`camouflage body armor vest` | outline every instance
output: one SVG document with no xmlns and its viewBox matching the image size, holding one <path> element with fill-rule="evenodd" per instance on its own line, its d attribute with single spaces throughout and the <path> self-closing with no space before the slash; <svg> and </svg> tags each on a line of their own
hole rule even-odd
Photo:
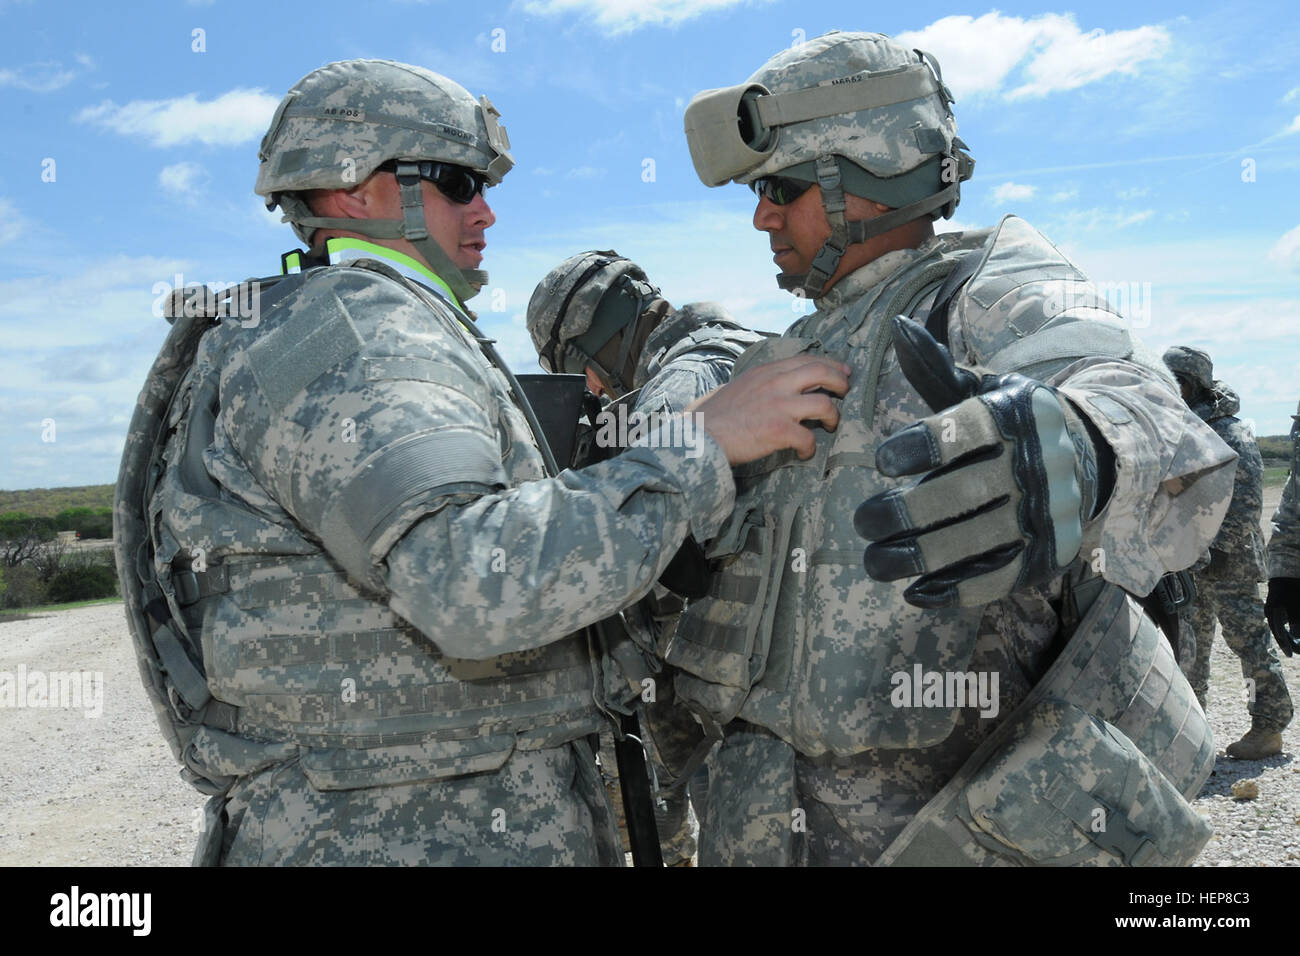
<svg viewBox="0 0 1300 956">
<path fill-rule="evenodd" d="M 816 313 L 746 352 L 734 370 L 801 353 L 826 353 L 854 367 L 835 433 L 818 429 L 816 453 L 806 462 L 788 450 L 736 469 L 736 509 L 707 549 L 715 569 L 707 596 L 688 605 L 665 658 L 679 670 L 676 693 L 716 735 L 733 719 L 765 727 L 803 755 L 847 757 L 870 750 L 912 750 L 917 762 L 938 761 L 956 771 L 974 751 L 981 761 L 1005 759 L 1007 750 L 975 749 L 994 738 L 1008 748 L 1023 739 L 1002 731 L 1044 694 L 1037 688 L 1069 649 L 1104 641 L 1116 659 L 1102 668 L 1119 684 L 1105 689 L 1107 708 L 1097 706 L 1097 688 L 1073 672 L 1056 679 L 1069 712 L 1064 737 L 1104 720 L 1128 727 L 1145 746 L 1146 754 L 1129 742 L 1120 763 L 1138 764 L 1178 818 L 1161 835 L 1183 831 L 1176 847 L 1166 838 L 1159 854 L 1140 854 L 1143 862 L 1191 861 L 1211 834 L 1186 803 L 1207 778 L 1215 757 L 1209 727 L 1166 644 L 1135 602 L 1085 569 L 1071 580 L 1082 600 L 1066 613 L 1060 593 L 1038 589 L 983 607 L 922 610 L 904 602 L 901 583 L 875 582 L 862 570 L 863 541 L 852 525 L 857 504 L 900 483 L 875 470 L 875 448 L 886 436 L 933 412 L 906 381 L 891 350 L 889 318 L 913 314 L 967 255 L 983 255 L 973 275 L 952 305 L 951 349 L 959 362 L 1046 379 L 1078 356 L 1112 356 L 1154 366 L 1155 359 L 1137 353 L 1123 328 L 1061 315 L 1085 279 L 1045 238 L 1011 216 L 996 230 L 939 236 L 930 254 L 914 257 L 845 309 Z M 1002 725 L 976 729 L 974 711 L 963 706 L 895 706 L 892 677 L 916 672 L 945 674 L 1001 671 Z M 954 849 L 939 860 L 951 864 L 975 861 Z M 1071 638 L 1062 616 L 1084 621 Z M 1161 729 L 1145 739 L 1135 732 L 1149 724 Z M 1119 788 L 1131 806 L 1136 786 Z M 1069 659 L 1087 662 L 1092 654 L 1079 652 Z M 1170 727 L 1177 746 L 1160 736 Z"/>
<path fill-rule="evenodd" d="M 727 312 L 711 302 L 685 304 L 648 337 L 644 356 L 637 371 L 636 380 L 638 385 L 648 382 L 666 367 L 684 356 L 699 352 L 701 357 L 715 355 L 719 357 L 738 356 L 751 346 L 759 334 L 743 328 L 733 320 Z"/>
<path fill-rule="evenodd" d="M 314 787 L 344 789 L 435 779 L 496 769 L 514 750 L 552 747 L 596 731 L 603 720 L 592 695 L 596 677 L 585 637 L 576 634 L 535 650 L 474 661 L 450 658 L 356 582 L 251 481 L 235 495 L 209 477 L 202 455 L 212 440 L 220 378 L 228 351 L 276 328 L 305 273 L 263 282 L 260 329 L 250 330 L 203 315 L 177 317 L 140 397 L 128 436 L 115 506 L 115 533 L 123 590 L 144 683 L 183 776 L 206 794 L 228 791 L 235 778 L 297 755 Z M 510 485 L 546 476 L 542 456 L 501 372 L 490 365 L 442 301 L 412 282 L 406 282 L 482 361 Z M 405 282 L 396 272 L 363 260 L 354 264 Z"/>
</svg>

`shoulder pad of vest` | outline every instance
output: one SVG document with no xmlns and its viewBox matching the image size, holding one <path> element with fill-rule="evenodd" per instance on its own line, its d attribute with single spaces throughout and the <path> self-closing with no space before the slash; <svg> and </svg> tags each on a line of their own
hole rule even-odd
<svg viewBox="0 0 1300 956">
<path fill-rule="evenodd" d="M 1008 215 L 999 223 L 976 270 L 958 294 L 952 310 L 960 322 L 966 346 L 979 364 L 995 369 L 1015 367 L 1030 375 L 1037 366 L 1048 367 L 1095 354 L 1127 359 L 1134 351 L 1121 314 L 1110 304 L 1106 295 L 1044 236 L 1019 217 Z"/>
<path fill-rule="evenodd" d="M 760 333 L 751 332 L 738 323 L 724 307 L 714 302 L 687 303 L 654 331 L 645 344 L 644 379 L 638 376 L 638 382 L 646 381 L 656 375 L 666 365 L 684 354 L 699 349 L 708 349 L 738 357 L 743 351 L 763 337 Z"/>
</svg>

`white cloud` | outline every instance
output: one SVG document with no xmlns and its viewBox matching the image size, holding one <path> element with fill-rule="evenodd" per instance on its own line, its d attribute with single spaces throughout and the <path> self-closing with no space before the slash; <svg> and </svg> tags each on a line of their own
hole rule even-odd
<svg viewBox="0 0 1300 956">
<path fill-rule="evenodd" d="M 153 287 L 158 282 L 173 282 L 175 274 L 188 271 L 184 260 L 120 256 L 109 257 L 78 274 L 38 276 L 0 281 L 0 350 L 45 349 L 66 346 L 70 344 L 115 343 L 145 327 L 162 323 L 152 315 Z M 239 281 L 225 277 L 195 275 L 186 281 Z M 85 317 L 94 315 L 96 320 L 89 324 Z"/>
<path fill-rule="evenodd" d="M 526 13 L 542 15 L 573 15 L 579 19 L 593 21 L 596 26 L 614 35 L 630 32 L 646 26 L 662 26 L 673 27 L 710 12 L 753 3 L 755 0 L 526 0 L 522 6 Z"/>
<path fill-rule="evenodd" d="M 1283 131 L 1281 135 L 1288 135 L 1296 132 L 1300 132 L 1300 115 L 1297 115 Z"/>
<path fill-rule="evenodd" d="M 1281 102 L 1290 102 L 1300 97 L 1300 86 L 1293 88 L 1284 95 Z"/>
<path fill-rule="evenodd" d="M 590 179 L 597 178 L 605 174 L 605 169 L 584 165 L 571 169 L 567 174 L 567 178 L 572 179 Z"/>
<path fill-rule="evenodd" d="M 1056 91 L 1074 89 L 1115 73 L 1136 74 L 1138 63 L 1163 56 L 1171 43 L 1168 31 L 1159 25 L 1107 32 L 1098 28 L 1084 34 L 1071 15 L 1047 14 L 1028 19 L 992 12 L 976 18 L 964 15 L 944 17 L 921 30 L 900 33 L 896 38 L 900 43 L 935 54 L 944 70 L 944 79 L 957 96 L 1000 92 L 1009 83 L 1016 68 L 1021 67 L 1020 84 L 1005 92 L 1005 97 L 1039 96 Z"/>
<path fill-rule="evenodd" d="M 196 142 L 211 145 L 237 145 L 259 138 L 265 131 L 280 100 L 258 89 L 235 89 L 207 102 L 200 102 L 195 93 L 166 100 L 137 100 L 120 106 L 110 100 L 82 110 L 74 119 L 123 135 L 142 137 L 158 148 Z"/>
<path fill-rule="evenodd" d="M 192 198 L 195 191 L 206 178 L 206 172 L 203 167 L 196 163 L 185 161 L 164 167 L 159 174 L 159 185 L 166 191 L 185 198 Z"/>
<path fill-rule="evenodd" d="M 1078 197 L 1078 188 L 1072 188 L 1068 190 L 1061 190 L 1054 193 L 1049 197 L 1052 202 L 1062 202 L 1071 200 Z"/>
<path fill-rule="evenodd" d="M 1067 236 L 1080 231 L 1090 232 L 1098 230 L 1119 230 L 1145 222 L 1155 216 L 1155 210 L 1151 209 L 1128 211 L 1106 207 L 1095 207 L 1086 209 L 1070 209 L 1051 221 L 1050 232 L 1058 232 Z"/>
<path fill-rule="evenodd" d="M 0 87 L 16 87 L 30 92 L 43 93 L 54 92 L 70 84 L 78 75 L 78 71 L 65 68 L 61 61 L 43 61 L 28 64 L 15 68 L 0 69 Z"/>
<path fill-rule="evenodd" d="M 993 188 L 990 198 L 993 203 L 1001 205 L 1011 201 L 1020 201 L 1032 199 L 1038 188 L 1032 185 L 1007 182 Z"/>
<path fill-rule="evenodd" d="M 1132 187 L 1117 192 L 1117 196 L 1120 200 L 1127 201 L 1147 195 L 1151 190 L 1147 187 Z"/>
<path fill-rule="evenodd" d="M 1267 255 L 1268 260 L 1282 267 L 1293 271 L 1300 272 L 1300 226 L 1297 226 L 1286 233 L 1272 246 Z"/>
<path fill-rule="evenodd" d="M 0 197 L 0 245 L 4 245 L 17 239 L 29 229 L 30 223 L 25 217 L 21 215 L 12 201 L 4 197 Z"/>
</svg>

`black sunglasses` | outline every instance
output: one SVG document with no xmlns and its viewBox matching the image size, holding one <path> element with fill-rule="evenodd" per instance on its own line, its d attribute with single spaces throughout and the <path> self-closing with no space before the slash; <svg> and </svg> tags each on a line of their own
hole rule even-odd
<svg viewBox="0 0 1300 956">
<path fill-rule="evenodd" d="M 489 184 L 487 176 L 460 165 L 434 161 L 418 161 L 419 178 L 432 182 L 447 199 L 459 204 L 470 204 L 476 196 L 484 194 Z M 393 160 L 382 167 L 395 172 L 397 165 Z"/>
<path fill-rule="evenodd" d="M 802 180 L 779 176 L 758 177 L 748 184 L 756 195 L 767 199 L 777 205 L 786 205 L 796 200 L 806 192 L 814 183 Z"/>
</svg>

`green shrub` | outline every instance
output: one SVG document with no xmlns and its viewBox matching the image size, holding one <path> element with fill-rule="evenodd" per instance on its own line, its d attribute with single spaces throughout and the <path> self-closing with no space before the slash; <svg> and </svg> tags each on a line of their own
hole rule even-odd
<svg viewBox="0 0 1300 956">
<path fill-rule="evenodd" d="M 64 603 L 116 596 L 117 590 L 117 577 L 112 567 L 101 564 L 92 564 L 83 566 L 72 566 L 60 569 L 51 579 L 48 586 L 48 599 L 50 603 Z"/>
<path fill-rule="evenodd" d="M 59 512 L 52 520 L 59 531 L 76 530 L 82 539 L 106 539 L 112 537 L 112 509 L 108 507 L 74 507 Z"/>
<path fill-rule="evenodd" d="M 41 582 L 39 572 L 28 564 L 4 569 L 4 590 L 0 597 L 0 607 L 9 608 L 17 608 L 37 606 L 48 602 L 46 585 Z"/>
</svg>

